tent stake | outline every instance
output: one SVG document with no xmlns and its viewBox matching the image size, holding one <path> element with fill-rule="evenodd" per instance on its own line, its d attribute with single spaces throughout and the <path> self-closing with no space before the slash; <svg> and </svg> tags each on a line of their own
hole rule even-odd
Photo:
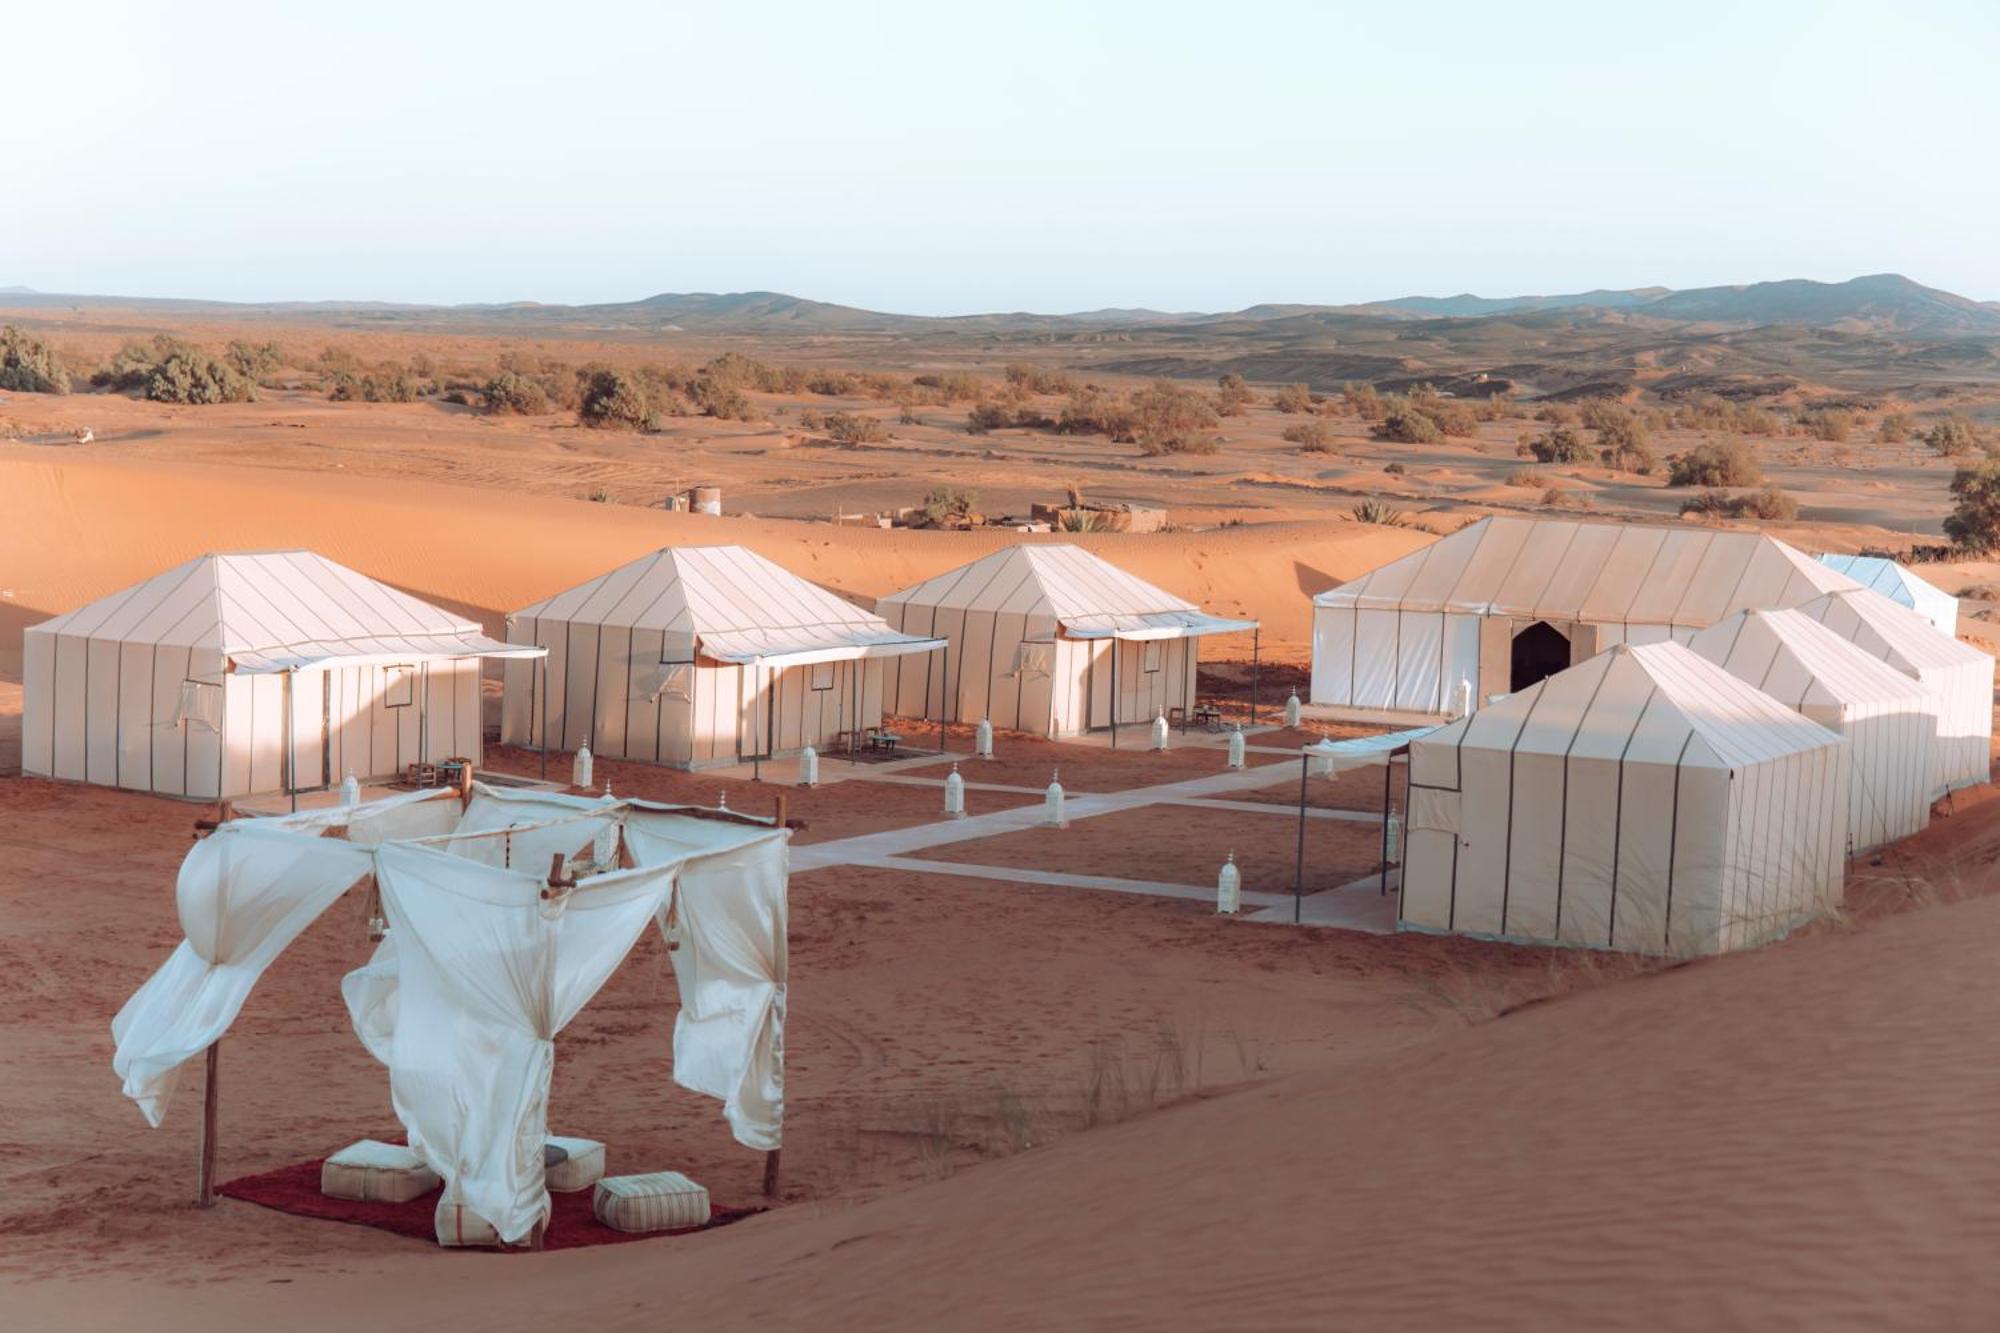
<svg viewBox="0 0 2000 1333">
<path fill-rule="evenodd" d="M 200 1142 L 196 1207 L 205 1209 L 213 1206 L 215 1199 L 213 1184 L 218 1107 L 219 1040 L 206 1048 L 203 1117 Z"/>
<path fill-rule="evenodd" d="M 763 1195 L 768 1198 L 776 1198 L 780 1185 L 780 1167 L 781 1149 L 771 1149 L 764 1154 Z"/>
<path fill-rule="evenodd" d="M 1295 870 L 1295 908 L 1294 923 L 1299 924 L 1302 918 L 1303 868 L 1305 854 L 1306 816 L 1310 757 L 1301 751 L 1301 772 Z"/>
</svg>

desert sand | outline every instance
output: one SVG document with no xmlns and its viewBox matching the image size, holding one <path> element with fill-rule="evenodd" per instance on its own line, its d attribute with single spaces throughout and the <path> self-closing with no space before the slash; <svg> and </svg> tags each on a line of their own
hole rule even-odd
<svg viewBox="0 0 2000 1333">
<path fill-rule="evenodd" d="M 1967 794 L 1925 834 L 1858 871 L 1845 917 L 1755 954 L 1684 966 L 1415 935 L 1375 936 L 1216 919 L 1203 901 L 1005 883 L 1006 867 L 1045 864 L 1201 887 L 1234 849 L 1252 890 L 1287 886 L 1297 731 L 1257 737 L 1274 785 L 1231 795 L 1244 809 L 1166 805 L 940 847 L 935 859 L 996 870 L 994 880 L 835 864 L 794 876 L 785 1191 L 771 1213 L 701 1236 L 539 1256 L 468 1254 L 234 1203 L 190 1210 L 199 1076 L 159 1131 L 148 1131 L 110 1074 L 109 1018 L 177 939 L 171 884 L 199 807 L 18 776 L 21 628 L 204 551 L 305 546 L 497 628 L 506 612 L 666 543 L 739 542 L 862 603 L 1019 538 L 1014 533 L 883 530 L 800 521 L 842 507 L 910 502 L 934 478 L 972 477 L 989 494 L 1042 497 L 1092 451 L 919 429 L 893 457 L 790 445 L 782 431 L 681 423 L 665 442 L 411 405 L 338 404 L 293 392 L 258 404 L 189 410 L 95 395 L 7 402 L 33 435 L 91 422 L 99 444 L 0 443 L 0 984 L 15 1020 L 0 1028 L 8 1091 L 0 1148 L 0 1327 L 179 1328 L 699 1328 L 1984 1327 L 1999 1307 L 2000 1172 L 1987 1145 L 1999 1084 L 1988 957 L 2000 943 L 2000 803 Z M 1352 522 L 1344 508 L 1397 451 L 1368 444 L 1310 477 L 1261 421 L 1245 437 L 1272 455 L 1102 469 L 1187 517 L 1177 532 L 1063 537 L 1215 611 L 1261 619 L 1267 709 L 1310 655 L 1309 596 L 1432 539 L 1429 530 Z M 223 1177 L 313 1158 L 393 1123 L 383 1079 L 348 1030 L 337 979 L 368 951 L 358 902 L 327 914 L 269 973 L 225 1046 Z M 647 944 L 559 1042 L 556 1128 L 610 1141 L 612 1169 L 685 1169 L 727 1203 L 756 1203 L 759 1162 L 730 1141 L 714 1108 L 665 1080 L 673 994 L 663 955 Z M 1075 793 L 1119 792 L 1222 771 L 1220 750 L 1196 742 L 1157 756 L 1006 736 L 999 761 L 971 771 L 975 812 L 1024 807 L 1057 766 Z M 806 847 L 938 819 L 936 787 L 855 779 L 787 793 Z M 1775 531 L 1804 545 L 1852 549 L 1898 530 L 1937 478 L 1929 462 L 1884 460 L 1875 478 L 1822 468 L 1828 513 L 1880 480 L 1883 501 Z M 1455 443 L 1394 482 L 1444 528 L 1516 499 L 1492 488 L 1513 463 L 1496 430 L 1492 455 Z M 767 809 L 776 784 L 599 762 L 620 793 Z M 1377 826 L 1314 818 L 1312 863 L 1332 881 L 1372 871 Z M 762 516 L 698 517 L 645 507 L 674 484 L 718 478 Z M 1205 690 L 1240 705 L 1249 642 L 1214 644 Z M 1319 809 L 1379 810 L 1370 778 L 1314 787 Z M 1954 591 L 1992 586 L 2000 566 L 1938 568 Z M 532 774 L 540 756 L 498 749 L 493 766 Z"/>
</svg>

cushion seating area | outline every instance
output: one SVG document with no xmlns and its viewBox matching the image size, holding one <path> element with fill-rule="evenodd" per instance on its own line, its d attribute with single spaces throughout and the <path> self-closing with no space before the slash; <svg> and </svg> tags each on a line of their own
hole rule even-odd
<svg viewBox="0 0 2000 1333">
<path fill-rule="evenodd" d="M 625 1233 L 683 1230 L 707 1225 L 711 1215 L 708 1190 L 678 1172 L 665 1171 L 648 1174 L 606 1177 L 598 1181 L 593 1195 L 593 1213 L 606 1226 Z"/>
<path fill-rule="evenodd" d="M 420 1197 L 439 1186 L 440 1178 L 408 1147 L 365 1138 L 326 1158 L 321 1170 L 321 1192 L 328 1197 L 353 1201 L 406 1202 Z"/>
<path fill-rule="evenodd" d="M 448 1195 L 441 1195 L 434 1211 L 434 1225 L 437 1243 L 446 1247 L 496 1247 L 502 1244 L 497 1230 L 469 1207 Z"/>
<path fill-rule="evenodd" d="M 605 1145 L 601 1142 L 585 1138 L 552 1136 L 548 1139 L 545 1154 L 545 1180 L 547 1189 L 558 1192 L 574 1192 L 592 1188 L 604 1174 Z"/>
</svg>

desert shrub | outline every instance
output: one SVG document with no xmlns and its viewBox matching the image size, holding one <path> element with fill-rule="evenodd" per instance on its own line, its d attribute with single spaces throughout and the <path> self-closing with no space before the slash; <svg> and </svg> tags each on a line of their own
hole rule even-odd
<svg viewBox="0 0 2000 1333">
<path fill-rule="evenodd" d="M 133 341 L 126 342 L 114 356 L 91 375 L 90 383 L 94 387 L 122 392 L 143 392 L 146 382 L 159 358 L 156 352 L 162 343 L 170 347 L 173 341 L 162 336 L 155 338 L 153 346 Z"/>
<path fill-rule="evenodd" d="M 1944 531 L 1954 547 L 1966 552 L 1977 553 L 1990 552 L 2000 545 L 2000 462 L 1986 461 L 1970 467 L 1960 468 L 1955 474 L 1949 490 L 1954 500 L 1953 511 L 1944 520 Z"/>
<path fill-rule="evenodd" d="M 1885 415 L 1878 424 L 1877 433 L 1878 440 L 1883 443 L 1904 443 L 1912 437 L 1915 428 L 1913 419 L 1908 413 L 1892 412 Z"/>
<path fill-rule="evenodd" d="M 1517 468 L 1510 473 L 1507 479 L 1508 486 L 1527 488 L 1546 487 L 1549 482 L 1548 475 L 1531 468 Z"/>
<path fill-rule="evenodd" d="M 1401 476 L 1406 474 L 1406 468 L 1399 462 L 1392 461 L 1384 466 L 1383 470 L 1385 474 Z"/>
<path fill-rule="evenodd" d="M 923 373 L 912 380 L 914 386 L 931 389 L 940 405 L 958 401 L 979 399 L 987 392 L 987 384 L 978 377 L 966 372 Z"/>
<path fill-rule="evenodd" d="M 977 503 L 977 494 L 974 490 L 949 486 L 936 489 L 927 494 L 922 505 L 924 515 L 933 526 L 942 526 L 952 522 L 965 520 L 971 516 Z"/>
<path fill-rule="evenodd" d="M 756 416 L 755 408 L 745 392 L 733 382 L 716 379 L 703 372 L 697 375 L 688 386 L 688 397 L 701 414 L 721 420 L 754 420 Z"/>
<path fill-rule="evenodd" d="M 1533 457 L 1539 462 L 1546 464 L 1578 464 L 1590 461 L 1592 453 L 1577 431 L 1566 425 L 1555 425 L 1548 431 L 1530 441 L 1528 447 Z"/>
<path fill-rule="evenodd" d="M 1965 417 L 1956 415 L 1938 422 L 1922 434 L 1921 440 L 1938 455 L 1946 457 L 1961 457 L 1974 451 L 1979 442 L 1976 430 Z"/>
<path fill-rule="evenodd" d="M 284 364 L 283 350 L 274 341 L 255 344 L 233 339 L 225 348 L 224 359 L 239 373 L 253 380 L 272 374 Z"/>
<path fill-rule="evenodd" d="M 1309 387 L 1303 383 L 1292 383 L 1282 387 L 1273 395 L 1272 404 L 1279 412 L 1290 414 L 1309 412 L 1313 410 L 1313 400 Z"/>
<path fill-rule="evenodd" d="M 808 373 L 804 386 L 807 391 L 820 396 L 852 396 L 858 387 L 857 377 L 845 372 L 826 370 L 817 370 Z"/>
<path fill-rule="evenodd" d="M 578 410 L 579 423 L 592 428 L 642 430 L 653 411 L 642 385 L 632 376 L 614 369 L 599 369 L 591 372 L 585 384 Z"/>
<path fill-rule="evenodd" d="M 387 369 L 356 376 L 346 371 L 336 372 L 329 394 L 330 400 L 338 401 L 395 402 L 399 403 L 415 401 L 420 395 L 421 386 L 407 374 L 399 370 Z"/>
<path fill-rule="evenodd" d="M 1404 513 L 1378 498 L 1369 498 L 1353 506 L 1351 512 L 1358 522 L 1391 526 L 1402 526 L 1405 521 Z"/>
<path fill-rule="evenodd" d="M 1799 425 L 1811 438 L 1832 443 L 1846 442 L 1850 435 L 1854 424 L 1852 413 L 1835 409 L 1816 409 L 1800 413 Z"/>
<path fill-rule="evenodd" d="M 1683 501 L 1679 512 L 1708 516 L 1783 521 L 1795 520 L 1799 513 L 1799 504 L 1793 496 L 1772 486 L 1764 486 L 1754 491 L 1733 495 L 1711 489 Z"/>
<path fill-rule="evenodd" d="M 1606 398 L 1589 398 L 1581 401 L 1577 406 L 1577 414 L 1580 424 L 1589 429 L 1602 430 L 1614 423 L 1631 420 L 1633 415 L 1630 409 L 1616 399 Z"/>
<path fill-rule="evenodd" d="M 1391 398 L 1386 405 L 1383 417 L 1372 429 L 1375 438 L 1404 443 L 1422 444 L 1439 442 L 1443 437 L 1443 431 L 1431 416 L 1411 404 L 1405 399 Z"/>
<path fill-rule="evenodd" d="M 1193 390 L 1165 380 L 1159 380 L 1131 395 L 1130 406 L 1133 414 L 1134 434 L 1143 451 L 1150 456 L 1168 453 L 1213 453 L 1217 447 L 1204 433 L 1219 424 L 1216 412 L 1205 397 Z"/>
<path fill-rule="evenodd" d="M 1363 420 L 1374 421 L 1381 418 L 1386 409 L 1381 395 L 1371 384 L 1347 385 L 1343 392 L 1343 399 L 1349 409 Z"/>
<path fill-rule="evenodd" d="M 1219 376 L 1216 400 L 1216 412 L 1223 417 L 1233 417 L 1239 415 L 1255 402 L 1255 397 L 1242 375 L 1232 372 Z"/>
<path fill-rule="evenodd" d="M 1419 402 L 1415 405 L 1434 421 L 1444 436 L 1464 438 L 1476 436 L 1479 417 L 1474 408 L 1465 402 L 1454 400 L 1433 399 Z"/>
<path fill-rule="evenodd" d="M 1008 407 L 1001 403 L 991 400 L 975 404 L 967 415 L 966 433 L 978 435 L 987 433 L 992 430 L 1007 428 L 1013 424 L 1014 414 Z"/>
<path fill-rule="evenodd" d="M 1318 453 L 1333 452 L 1333 433 L 1323 420 L 1315 419 L 1286 426 L 1282 432 L 1282 439 L 1297 446 L 1302 453 Z"/>
<path fill-rule="evenodd" d="M 511 370 L 503 370 L 481 385 L 480 392 L 486 408 L 489 412 L 522 415 L 538 415 L 550 411 L 549 394 L 541 382 Z"/>
<path fill-rule="evenodd" d="M 1130 403 L 1097 386 L 1087 386 L 1068 397 L 1055 429 L 1064 434 L 1103 434 L 1116 443 L 1136 442 L 1138 425 L 1137 415 Z"/>
<path fill-rule="evenodd" d="M 1542 506 L 1554 508 L 1585 509 L 1594 507 L 1587 493 L 1554 487 L 1549 487 L 1544 492 L 1541 499 Z"/>
<path fill-rule="evenodd" d="M 48 343 L 28 335 L 11 324 L 0 329 L 0 390 L 33 393 L 67 394 L 70 390 L 69 376 L 59 357 Z"/>
<path fill-rule="evenodd" d="M 1649 475 L 1656 469 L 1658 460 L 1650 445 L 1646 429 L 1638 417 L 1626 411 L 1622 415 L 1610 418 L 1597 428 L 1601 461 L 1607 466 L 1642 475 Z"/>
<path fill-rule="evenodd" d="M 1577 418 L 1576 412 L 1567 405 L 1559 402 L 1542 403 L 1532 415 L 1535 420 L 1554 425 L 1565 425 L 1574 423 Z"/>
<path fill-rule="evenodd" d="M 1671 460 L 1668 477 L 1669 486 L 1747 486 L 1759 484 L 1763 479 L 1762 469 L 1753 451 L 1740 442 L 1702 444 Z"/>
<path fill-rule="evenodd" d="M 847 443 L 875 443 L 889 439 L 888 430 L 878 418 L 859 413 L 835 412 L 824 418 L 823 429 L 835 439 Z"/>
<path fill-rule="evenodd" d="M 143 391 L 146 398 L 162 402 L 197 405 L 255 401 L 255 384 L 228 363 L 213 357 L 194 346 L 167 340 L 167 346 L 158 349 L 164 352 L 146 375 Z"/>
</svg>

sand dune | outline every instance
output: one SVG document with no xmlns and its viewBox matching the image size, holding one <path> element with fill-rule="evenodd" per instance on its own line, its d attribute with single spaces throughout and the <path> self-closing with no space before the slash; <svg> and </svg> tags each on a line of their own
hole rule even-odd
<svg viewBox="0 0 2000 1333">
<path fill-rule="evenodd" d="M 17 673 L 20 627 L 110 592 L 201 552 L 305 546 L 424 597 L 476 614 L 494 628 L 503 614 L 664 544 L 741 542 L 806 577 L 853 596 L 871 599 L 1020 539 L 1019 533 L 859 529 L 779 520 L 673 514 L 657 510 L 377 478 L 97 458 L 49 460 L 0 454 L 0 672 Z M 1309 595 L 1423 544 L 1428 535 L 1372 525 L 1328 521 L 1137 536 L 1114 534 L 1024 540 L 1077 540 L 1143 577 L 1225 615 L 1247 615 L 1265 622 L 1265 647 L 1276 657 L 1309 655 Z"/>
</svg>

